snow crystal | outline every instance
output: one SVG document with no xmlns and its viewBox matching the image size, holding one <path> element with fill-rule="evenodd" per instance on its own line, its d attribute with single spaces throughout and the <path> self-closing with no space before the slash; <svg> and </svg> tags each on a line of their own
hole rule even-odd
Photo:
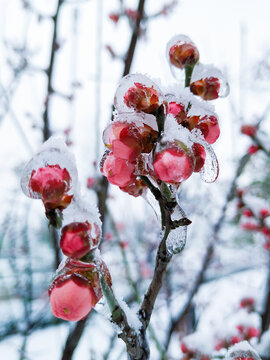
<svg viewBox="0 0 270 360">
<path fill-rule="evenodd" d="M 69 207 L 66 208 L 63 213 L 64 213 L 63 226 L 71 222 L 83 222 L 87 221 L 90 223 L 95 223 L 99 226 L 101 226 L 100 214 L 96 205 L 87 193 L 81 194 L 77 193 L 74 197 Z"/>
<path fill-rule="evenodd" d="M 142 324 L 139 319 L 136 311 L 130 309 L 126 302 L 121 298 L 120 298 L 114 293 L 116 298 L 121 308 L 125 313 L 127 318 L 128 324 L 138 333 L 140 330 L 142 326 Z"/>
<path fill-rule="evenodd" d="M 178 124 L 176 120 L 172 114 L 168 114 L 165 120 L 164 127 L 164 133 L 162 138 L 162 142 L 166 143 L 167 142 L 173 142 L 176 140 L 184 143 L 187 147 L 191 148 L 193 143 L 191 139 L 191 135 L 190 131 L 186 128 L 179 124 Z"/>
</svg>

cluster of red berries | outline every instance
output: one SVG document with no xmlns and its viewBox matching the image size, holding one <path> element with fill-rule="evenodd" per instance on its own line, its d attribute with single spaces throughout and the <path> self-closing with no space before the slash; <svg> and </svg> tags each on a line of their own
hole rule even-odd
<svg viewBox="0 0 270 360">
<path fill-rule="evenodd" d="M 207 77 L 208 71 L 197 71 L 198 66 L 201 70 L 201 65 L 197 65 L 199 58 L 198 50 L 188 37 L 181 35 L 170 40 L 168 48 L 168 58 L 171 65 L 181 69 L 193 68 L 197 80 L 191 83 L 190 90 L 186 90 L 179 95 L 179 86 L 176 93 L 171 92 L 165 96 L 154 81 L 143 75 L 137 74 L 125 76 L 121 81 L 115 95 L 115 104 L 116 112 L 112 121 L 104 131 L 103 138 L 105 145 L 108 149 L 105 153 L 101 163 L 101 171 L 113 185 L 118 185 L 123 190 L 135 196 L 140 196 L 146 187 L 139 176 L 147 176 L 158 184 L 163 181 L 177 186 L 183 181 L 189 178 L 193 172 L 201 171 L 205 163 L 207 153 L 206 149 L 217 140 L 220 134 L 218 119 L 212 108 L 206 105 L 204 101 L 197 101 L 193 94 L 199 95 L 204 100 L 212 100 L 219 97 L 222 79 Z M 217 178 L 218 169 L 213 179 L 213 181 Z M 204 77 L 197 77 L 200 72 Z"/>
<path fill-rule="evenodd" d="M 237 193 L 238 201 L 237 206 L 240 211 L 241 209 L 241 215 L 245 218 L 249 219 L 248 221 L 242 222 L 240 226 L 244 230 L 261 233 L 265 238 L 266 240 L 263 247 L 267 250 L 270 250 L 270 227 L 267 225 L 266 220 L 270 215 L 270 210 L 266 208 L 261 208 L 258 213 L 253 211 L 245 204 L 243 196 L 244 194 L 244 190 L 238 190 Z"/>
<path fill-rule="evenodd" d="M 99 219 L 93 220 L 93 214 L 88 214 L 80 209 L 81 205 L 80 198 L 76 184 L 76 178 L 77 174 L 75 165 L 72 166 L 72 162 L 65 146 L 57 140 L 51 139 L 43 145 L 45 149 L 35 156 L 26 166 L 22 180 L 22 186 L 25 193 L 32 198 L 37 198 L 41 199 L 45 207 L 46 213 L 53 225 L 60 229 L 60 247 L 64 255 L 68 257 L 63 263 L 58 270 L 49 291 L 52 311 L 55 316 L 67 320 L 76 321 L 81 319 L 86 316 L 97 302 L 101 298 L 102 294 L 99 282 L 99 274 L 98 269 L 102 268 L 106 275 L 108 283 L 110 283 L 110 275 L 105 265 L 101 259 L 95 259 L 94 251 L 99 245 L 101 234 Z M 70 210 L 73 217 L 79 216 L 81 221 L 69 221 L 66 225 L 62 227 L 63 213 L 65 218 L 65 211 Z M 91 263 L 83 261 L 86 255 L 91 256 Z M 67 161 L 70 168 L 65 167 Z M 56 162 L 55 164 L 53 158 L 56 155 Z M 63 162 L 63 168 L 58 164 Z M 52 218 L 58 218 L 55 222 Z"/>
<path fill-rule="evenodd" d="M 258 338 L 260 335 L 260 329 L 254 326 L 239 323 L 235 328 L 235 333 L 233 336 L 227 337 L 224 339 L 218 339 L 215 346 L 215 350 L 219 351 L 223 348 L 227 348 L 227 349 L 233 345 L 243 341 L 245 340 L 249 340 L 252 338 Z M 244 309 L 248 312 L 246 313 L 251 313 L 255 311 L 255 301 L 253 297 L 245 297 L 241 299 L 240 304 L 240 308 Z"/>
</svg>

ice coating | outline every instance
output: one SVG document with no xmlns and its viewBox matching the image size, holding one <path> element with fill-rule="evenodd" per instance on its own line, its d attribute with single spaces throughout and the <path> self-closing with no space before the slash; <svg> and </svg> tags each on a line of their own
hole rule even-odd
<svg viewBox="0 0 270 360">
<path fill-rule="evenodd" d="M 191 43 L 193 44 L 192 40 L 186 35 L 182 34 L 178 34 L 174 36 L 168 41 L 168 42 L 166 46 L 166 54 L 168 61 L 170 61 L 169 52 L 172 46 L 176 45 L 180 45 L 186 43 Z"/>
<path fill-rule="evenodd" d="M 204 147 L 206 155 L 205 160 L 204 166 L 202 168 L 200 172 L 201 178 L 204 182 L 209 183 L 215 182 L 218 176 L 219 172 L 219 166 L 217 158 L 215 153 L 210 144 L 205 141 L 202 135 L 200 130 L 196 129 L 195 129 L 190 133 L 193 137 L 194 142 L 198 143 Z"/>
<path fill-rule="evenodd" d="M 143 193 L 142 196 L 146 201 L 152 208 L 153 209 L 158 221 L 162 220 L 161 219 L 161 216 L 159 204 L 155 197 L 154 196 L 151 191 L 147 191 Z"/>
<path fill-rule="evenodd" d="M 211 65 L 209 65 L 199 64 L 194 67 L 191 79 L 191 84 L 196 81 L 207 78 L 216 78 L 219 80 L 220 86 L 219 93 L 218 91 L 218 96 L 222 98 L 228 96 L 228 95 L 230 91 L 229 85 L 225 77 L 221 71 L 217 68 L 215 66 Z"/>
<path fill-rule="evenodd" d="M 139 128 L 143 126 L 144 123 L 154 129 L 152 130 L 158 131 L 158 127 L 155 116 L 151 114 L 141 113 L 143 112 L 138 113 L 130 112 L 125 112 L 121 113 L 116 113 L 114 117 L 114 121 L 133 123 Z M 112 122 L 108 123 L 111 124 L 111 123 Z"/>
<path fill-rule="evenodd" d="M 187 234 L 187 226 L 181 226 L 177 228 L 172 230 L 171 230 L 167 238 L 166 243 L 167 251 L 171 254 L 176 254 L 182 251 L 185 246 L 186 242 Z M 182 208 L 178 205 L 177 205 L 174 210 L 171 216 L 172 221 L 179 220 L 186 217 L 186 215 Z"/>
<path fill-rule="evenodd" d="M 39 168 L 43 168 L 49 165 L 59 165 L 63 169 L 67 170 L 71 178 L 71 188 L 68 194 L 73 194 L 77 191 L 78 183 L 78 175 L 74 156 L 69 151 L 63 139 L 58 137 L 52 137 L 45 142 L 42 146 L 40 150 L 26 165 L 23 171 L 21 178 L 21 187 L 25 195 L 31 198 L 41 198 L 29 189 L 29 183 L 33 170 L 37 171 Z"/>
<path fill-rule="evenodd" d="M 225 360 L 231 360 L 239 358 L 244 359 L 244 358 L 249 359 L 259 360 L 261 359 L 257 352 L 254 349 L 247 341 L 242 341 L 230 347 L 227 353 Z"/>
<path fill-rule="evenodd" d="M 116 91 L 114 100 L 114 104 L 116 109 L 118 113 L 125 113 L 129 112 L 134 113 L 134 108 L 132 107 L 127 106 L 127 105 L 124 100 L 125 95 L 130 88 L 134 87 L 134 84 L 140 84 L 149 88 L 151 88 L 158 93 L 158 104 L 161 105 L 163 101 L 163 98 L 162 93 L 158 86 L 148 77 L 142 74 L 129 74 L 122 78 Z"/>
<path fill-rule="evenodd" d="M 64 210 L 64 216 L 62 225 L 65 226 L 71 223 L 76 222 L 82 222 L 80 223 L 88 222 L 91 226 L 91 236 L 92 238 L 91 249 L 97 248 L 99 244 L 101 237 L 101 224 L 100 215 L 97 207 L 95 203 L 88 198 L 87 194 L 82 195 L 78 192 L 73 199 L 70 206 Z"/>
<path fill-rule="evenodd" d="M 198 61 L 199 57 L 199 53 L 196 47 L 189 37 L 185 35 L 176 35 L 171 38 L 166 47 L 166 53 L 167 59 L 169 63 L 171 72 L 175 79 L 177 79 L 179 83 L 184 83 L 185 76 L 184 74 L 183 67 L 190 65 L 194 65 Z"/>
</svg>

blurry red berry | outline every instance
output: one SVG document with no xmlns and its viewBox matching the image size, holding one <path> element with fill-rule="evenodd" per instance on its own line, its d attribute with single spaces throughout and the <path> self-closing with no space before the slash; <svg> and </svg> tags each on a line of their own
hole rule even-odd
<svg viewBox="0 0 270 360">
<path fill-rule="evenodd" d="M 110 13 L 109 15 L 109 19 L 116 24 L 118 23 L 120 16 L 120 14 L 118 13 Z"/>
<path fill-rule="evenodd" d="M 93 188 L 96 182 L 95 178 L 91 177 L 88 177 L 87 180 L 87 188 L 89 189 Z"/>
<path fill-rule="evenodd" d="M 248 339 L 255 337 L 259 337 L 260 333 L 260 330 L 254 327 L 249 327 L 247 330 L 247 335 Z"/>
<path fill-rule="evenodd" d="M 243 125 L 241 128 L 241 133 L 246 135 L 250 137 L 254 137 L 257 131 L 257 128 L 255 126 L 251 125 Z"/>
<path fill-rule="evenodd" d="M 253 212 L 249 209 L 244 209 L 243 211 L 243 215 L 247 217 L 253 217 L 254 216 Z"/>
<path fill-rule="evenodd" d="M 270 211 L 268 209 L 264 208 L 262 208 L 259 212 L 260 217 L 265 218 L 269 216 L 270 215 Z"/>
<path fill-rule="evenodd" d="M 138 12 L 129 8 L 125 10 L 125 13 L 130 20 L 135 22 L 138 16 Z"/>
<path fill-rule="evenodd" d="M 253 231 L 258 230 L 258 226 L 257 225 L 253 223 L 247 222 L 248 223 L 241 224 L 242 229 L 244 230 L 248 230 Z"/>
<path fill-rule="evenodd" d="M 241 341 L 240 337 L 236 336 L 234 336 L 230 339 L 230 343 L 233 344 L 239 343 Z"/>
<path fill-rule="evenodd" d="M 183 341 L 181 344 L 181 351 L 186 354 L 189 353 L 190 353 L 190 351 L 187 346 Z"/>
<path fill-rule="evenodd" d="M 250 297 L 246 297 L 242 299 L 241 298 L 240 305 L 243 308 L 250 307 L 254 307 L 255 303 L 255 302 L 254 298 Z"/>
<path fill-rule="evenodd" d="M 251 145 L 248 149 L 248 154 L 252 155 L 256 153 L 260 148 L 259 146 L 255 145 Z"/>
</svg>

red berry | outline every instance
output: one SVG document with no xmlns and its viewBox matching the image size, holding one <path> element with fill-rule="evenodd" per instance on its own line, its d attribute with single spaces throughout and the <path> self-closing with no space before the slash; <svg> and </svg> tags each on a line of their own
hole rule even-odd
<svg viewBox="0 0 270 360">
<path fill-rule="evenodd" d="M 249 209 L 244 209 L 243 211 L 243 215 L 247 217 L 253 217 L 254 216 L 253 212 Z"/>
<path fill-rule="evenodd" d="M 259 215 L 263 218 L 265 218 L 269 216 L 270 215 L 270 211 L 268 209 L 264 208 L 263 208 L 259 211 Z"/>
<path fill-rule="evenodd" d="M 242 340 L 237 336 L 233 336 L 230 341 L 232 343 L 230 344 L 235 344 L 240 342 Z"/>
<path fill-rule="evenodd" d="M 207 100 L 213 100 L 218 98 L 220 89 L 220 82 L 218 78 L 214 77 L 206 77 L 206 78 L 198 80 L 190 84 L 190 89 L 193 94 L 196 95 L 200 96 L 202 99 Z"/>
<path fill-rule="evenodd" d="M 155 173 L 160 180 L 165 181 L 171 183 L 179 183 L 187 179 L 192 173 L 194 169 L 194 165 L 192 160 L 190 156 L 183 149 L 176 147 L 171 147 L 157 154 L 156 155 L 153 164 L 154 169 Z"/>
<path fill-rule="evenodd" d="M 182 69 L 187 66 L 191 66 L 196 64 L 198 62 L 199 58 L 199 53 L 196 47 L 193 43 L 185 43 L 187 42 L 180 44 L 176 44 L 171 47 L 169 51 L 169 57 L 171 64 L 177 67 L 178 68 Z"/>
<path fill-rule="evenodd" d="M 120 14 L 116 13 L 110 13 L 109 15 L 109 19 L 115 23 L 116 24 L 118 23 L 120 16 Z"/>
<path fill-rule="evenodd" d="M 181 351 L 186 354 L 189 353 L 190 353 L 190 351 L 187 346 L 183 341 L 181 344 Z"/>
<path fill-rule="evenodd" d="M 133 86 L 128 89 L 124 96 L 124 102 L 128 107 L 132 108 L 137 111 L 141 111 L 147 113 L 154 113 L 159 107 L 160 106 L 159 101 L 159 95 L 157 91 L 157 89 L 156 91 L 152 85 L 152 87 L 148 87 L 140 83 L 136 82 Z"/>
<path fill-rule="evenodd" d="M 33 170 L 31 176 L 29 183 L 29 189 L 33 196 L 41 198 L 44 204 L 47 209 L 55 209 L 57 208 L 61 210 L 65 209 L 69 205 L 71 201 L 73 196 L 67 195 L 67 194 L 71 187 L 71 178 L 66 168 L 62 169 L 59 165 L 47 165 L 46 167 L 40 168 L 37 171 Z"/>
<path fill-rule="evenodd" d="M 240 303 L 240 306 L 243 308 L 250 307 L 254 307 L 255 302 L 254 298 L 250 297 L 245 297 L 247 298 L 243 298 Z"/>
<path fill-rule="evenodd" d="M 256 153 L 260 148 L 259 146 L 255 145 L 251 145 L 248 149 L 248 154 L 252 155 Z"/>
<path fill-rule="evenodd" d="M 168 110 L 168 114 L 172 114 L 177 120 L 178 123 L 180 124 L 184 121 L 186 120 L 187 116 L 185 109 L 185 107 L 182 103 L 170 102 L 169 105 Z"/>
<path fill-rule="evenodd" d="M 241 128 L 241 133 L 246 135 L 250 137 L 254 137 L 257 131 L 257 128 L 255 126 L 251 125 L 243 125 Z"/>
</svg>

